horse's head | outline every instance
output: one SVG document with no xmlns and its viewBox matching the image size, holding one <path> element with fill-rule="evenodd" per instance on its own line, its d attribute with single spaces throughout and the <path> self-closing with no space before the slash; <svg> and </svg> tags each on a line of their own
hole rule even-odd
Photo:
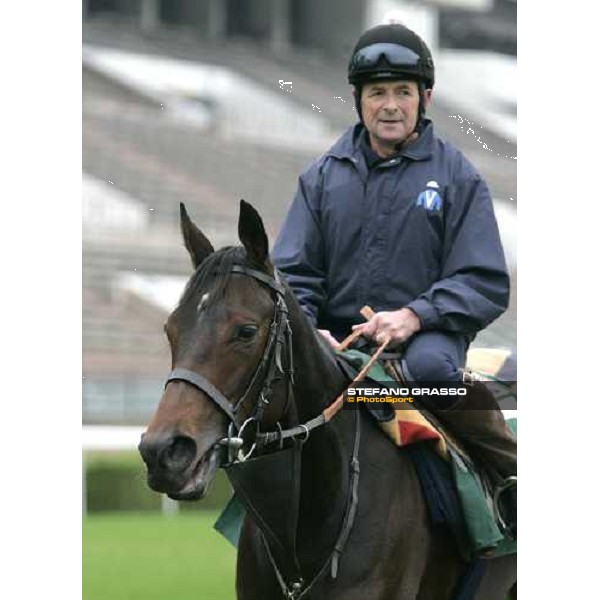
<svg viewBox="0 0 600 600">
<path fill-rule="evenodd" d="M 166 493 L 174 499 L 191 500 L 202 498 L 222 459 L 224 448 L 221 442 L 233 429 L 238 430 L 248 417 L 256 415 L 258 397 L 263 393 L 271 361 L 263 359 L 274 352 L 287 322 L 281 287 L 274 277 L 274 270 L 268 258 L 268 242 L 261 218 L 253 208 L 241 200 L 238 230 L 243 247 L 229 247 L 216 252 L 209 241 L 190 219 L 182 203 L 181 208 L 181 226 L 185 245 L 191 257 L 195 272 L 186 287 L 176 309 L 169 316 L 164 328 L 171 348 L 172 371 L 157 409 L 139 445 L 139 450 L 147 466 L 149 486 L 156 491 Z"/>
</svg>

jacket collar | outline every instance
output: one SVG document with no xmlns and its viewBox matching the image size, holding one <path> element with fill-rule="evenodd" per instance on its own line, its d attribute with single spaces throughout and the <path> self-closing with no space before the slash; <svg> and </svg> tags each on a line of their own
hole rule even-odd
<svg viewBox="0 0 600 600">
<path fill-rule="evenodd" d="M 358 160 L 363 161 L 360 140 L 361 134 L 367 134 L 363 124 L 359 122 L 345 132 L 342 136 L 330 149 L 327 154 L 342 159 L 348 159 L 355 163 Z M 426 160 L 431 158 L 434 140 L 433 124 L 430 119 L 424 119 L 425 125 L 418 138 L 412 143 L 400 152 L 399 156 L 408 158 L 414 160 Z"/>
</svg>

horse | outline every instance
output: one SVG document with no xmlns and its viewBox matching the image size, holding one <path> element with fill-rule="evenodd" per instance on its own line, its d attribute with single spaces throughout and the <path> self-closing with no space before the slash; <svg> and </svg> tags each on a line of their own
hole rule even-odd
<svg viewBox="0 0 600 600">
<path fill-rule="evenodd" d="M 450 600 L 466 567 L 450 535 L 430 527 L 424 498 L 410 457 L 393 445 L 365 410 L 341 410 L 329 419 L 322 417 L 351 381 L 331 349 L 304 315 L 293 293 L 269 260 L 269 244 L 260 214 L 242 199 L 237 230 L 241 244 L 216 250 L 180 204 L 182 236 L 194 269 L 176 308 L 168 317 L 164 328 L 171 348 L 172 370 L 157 408 L 138 447 L 145 464 L 149 487 L 176 500 L 196 501 L 204 497 L 219 466 L 249 465 L 251 483 L 264 478 L 267 488 L 256 492 L 273 508 L 281 524 L 279 537 L 261 518 L 260 512 L 248 511 L 240 533 L 236 571 L 236 591 L 238 600 Z M 516 599 L 516 559 L 514 555 L 489 560 L 474 600 L 504 600 L 509 593 Z M 275 488 L 287 477 L 289 494 L 279 495 Z M 262 459 L 268 468 L 252 470 Z M 268 483 L 273 462 L 273 492 Z"/>
</svg>

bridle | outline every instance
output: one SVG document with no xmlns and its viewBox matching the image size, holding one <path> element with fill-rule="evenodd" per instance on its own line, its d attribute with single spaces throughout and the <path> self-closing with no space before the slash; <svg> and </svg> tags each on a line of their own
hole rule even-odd
<svg viewBox="0 0 600 600">
<path fill-rule="evenodd" d="M 230 459 L 245 460 L 253 453 L 257 445 L 260 425 L 263 418 L 265 408 L 270 402 L 273 396 L 273 384 L 283 376 L 286 384 L 286 397 L 284 413 L 288 410 L 291 398 L 291 387 L 293 383 L 293 365 L 292 334 L 288 317 L 288 309 L 285 299 L 285 289 L 281 282 L 279 273 L 275 270 L 273 276 L 239 264 L 231 266 L 231 273 L 249 276 L 270 288 L 275 294 L 275 310 L 269 329 L 269 333 L 263 354 L 247 387 L 237 400 L 233 403 L 213 384 L 205 377 L 197 372 L 182 368 L 176 368 L 168 375 L 165 386 L 172 381 L 182 381 L 205 393 L 226 415 L 229 420 L 228 436 L 217 443 L 222 446 L 226 446 L 230 452 Z M 262 377 L 262 384 L 253 414 L 242 422 L 241 410 L 251 393 Z M 244 431 L 251 422 L 257 423 L 257 437 L 248 453 L 243 452 L 242 447 L 244 443 L 243 436 Z M 283 361 L 283 353 L 288 354 Z"/>
<path fill-rule="evenodd" d="M 285 298 L 285 289 L 281 281 L 281 277 L 277 270 L 272 275 L 235 263 L 231 268 L 231 273 L 245 275 L 253 278 L 268 287 L 275 292 L 275 309 L 263 355 L 247 387 L 236 402 L 230 402 L 221 391 L 205 377 L 197 372 L 177 367 L 168 375 L 165 386 L 172 381 L 183 381 L 205 393 L 227 416 L 230 422 L 228 436 L 217 443 L 222 446 L 227 446 L 230 450 L 237 451 L 237 460 L 246 460 L 256 447 L 278 442 L 281 448 L 284 441 L 302 436 L 305 442 L 312 430 L 330 421 L 339 411 L 343 403 L 343 393 L 320 414 L 306 422 L 285 430 L 280 427 L 275 431 L 263 432 L 259 430 L 265 408 L 271 401 L 273 394 L 273 384 L 283 376 L 286 384 L 286 397 L 284 415 L 289 410 L 294 380 L 294 365 L 292 343 L 292 333 L 288 317 L 289 313 Z M 254 413 L 241 423 L 240 409 L 249 397 L 251 391 L 262 375 L 263 380 Z M 241 435 L 252 420 L 257 423 L 256 435 L 249 453 L 245 454 L 240 450 L 244 442 Z M 349 376 L 353 383 L 362 379 L 387 345 L 387 341 L 381 345 L 358 375 L 354 377 Z M 345 368 L 344 363 L 339 363 L 340 367 Z"/>
<path fill-rule="evenodd" d="M 205 393 L 229 418 L 228 435 L 216 443 L 229 449 L 229 464 L 239 464 L 245 462 L 257 448 L 277 442 L 281 451 L 286 438 L 293 440 L 293 452 L 298 455 L 312 430 L 330 421 L 339 411 L 343 404 L 343 393 L 318 415 L 308 421 L 285 430 L 278 424 L 278 431 L 261 432 L 260 427 L 265 408 L 273 398 L 273 384 L 283 376 L 286 387 L 286 397 L 283 415 L 287 414 L 292 396 L 293 370 L 292 331 L 289 323 L 285 292 L 279 273 L 274 269 L 274 276 L 236 263 L 231 269 L 232 273 L 251 277 L 275 291 L 275 309 L 263 355 L 248 385 L 236 402 L 231 403 L 220 390 L 204 376 L 188 369 L 176 368 L 168 376 L 165 386 L 172 381 L 182 381 Z M 284 597 L 289 600 L 300 600 L 318 583 L 329 569 L 333 580 L 337 577 L 339 560 L 353 524 L 358 504 L 360 429 L 360 415 L 356 410 L 354 439 L 350 465 L 350 476 L 342 524 L 333 549 L 324 564 L 308 583 L 303 580 L 294 548 L 290 572 L 282 573 L 263 534 L 262 538 L 270 561 Z M 262 381 L 254 413 L 241 423 L 240 412 L 252 389 L 259 384 L 261 376 Z M 248 453 L 243 452 L 245 429 L 252 421 L 256 422 L 256 434 Z M 355 382 L 362 379 L 387 345 L 389 339 L 379 349 L 358 375 L 349 377 Z M 297 474 L 294 484 L 294 496 L 298 498 L 300 491 L 300 478 Z"/>
</svg>

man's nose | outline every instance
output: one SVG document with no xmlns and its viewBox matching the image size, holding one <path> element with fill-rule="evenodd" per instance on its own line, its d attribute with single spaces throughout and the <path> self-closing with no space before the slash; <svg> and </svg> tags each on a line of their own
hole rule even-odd
<svg viewBox="0 0 600 600">
<path fill-rule="evenodd" d="M 388 95 L 385 99 L 383 106 L 384 110 L 388 111 L 389 112 L 394 112 L 398 110 L 398 103 L 396 97 L 392 95 Z"/>
</svg>

